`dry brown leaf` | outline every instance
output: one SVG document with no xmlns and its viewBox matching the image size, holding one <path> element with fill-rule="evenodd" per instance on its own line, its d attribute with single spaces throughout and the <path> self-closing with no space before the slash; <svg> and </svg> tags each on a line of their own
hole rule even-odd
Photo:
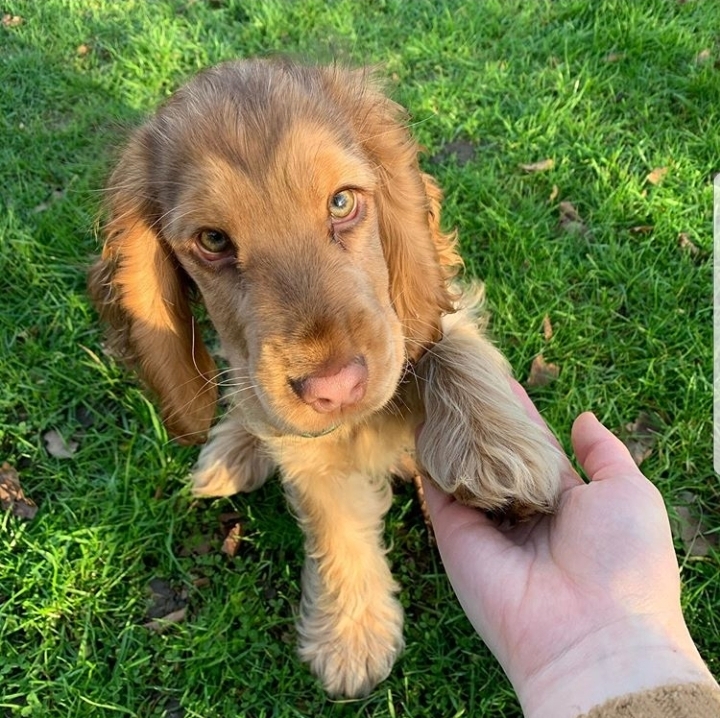
<svg viewBox="0 0 720 718">
<path fill-rule="evenodd" d="M 20 518 L 27 519 L 33 519 L 37 512 L 38 508 L 36 504 L 30 499 L 26 497 L 22 489 L 17 471 L 8 462 L 3 462 L 0 466 L 0 504 L 3 511 L 11 510 L 14 515 Z"/>
<path fill-rule="evenodd" d="M 666 175 L 668 171 L 668 167 L 657 167 L 652 170 L 646 177 L 646 181 L 653 185 L 658 185 L 662 182 Z"/>
<path fill-rule="evenodd" d="M 701 51 L 696 55 L 695 60 L 696 63 L 701 64 L 706 62 L 711 59 L 712 53 L 710 49 L 706 48 Z"/>
<path fill-rule="evenodd" d="M 543 335 L 545 340 L 548 341 L 552 338 L 554 332 L 551 321 L 548 314 L 546 314 L 543 319 Z"/>
<path fill-rule="evenodd" d="M 78 442 L 73 440 L 66 442 L 61 434 L 54 429 L 45 433 L 43 436 L 48 453 L 53 457 L 63 459 L 72 458 L 79 446 Z"/>
<path fill-rule="evenodd" d="M 184 620 L 187 609 L 187 591 L 183 588 L 178 592 L 168 580 L 161 578 L 153 578 L 148 585 L 149 598 L 146 615 L 147 622 L 142 625 L 152 631 L 162 632 L 175 623 Z"/>
<path fill-rule="evenodd" d="M 83 43 L 76 48 L 76 53 L 79 57 L 83 57 L 87 55 L 91 52 L 91 46 L 87 44 Z"/>
<path fill-rule="evenodd" d="M 683 503 L 674 506 L 675 514 L 671 522 L 674 536 L 681 541 L 688 555 L 692 557 L 702 557 L 707 556 L 711 549 L 718 547 L 718 535 L 709 533 L 701 511 L 697 504 L 697 497 L 690 492 L 684 492 L 680 497 Z"/>
<path fill-rule="evenodd" d="M 639 466 L 651 455 L 657 439 L 658 425 L 647 412 L 641 412 L 633 423 L 629 423 L 625 425 L 625 430 L 627 435 L 623 442 L 631 455 L 637 466 Z"/>
<path fill-rule="evenodd" d="M 553 185 L 551 193 L 548 199 L 548 203 L 552 203 L 558 197 L 559 193 L 559 189 L 557 185 Z"/>
<path fill-rule="evenodd" d="M 692 241 L 687 233 L 681 232 L 678 236 L 678 244 L 680 248 L 688 253 L 693 257 L 697 257 L 701 252 L 700 248 Z"/>
<path fill-rule="evenodd" d="M 174 625 L 181 622 L 186 618 L 187 610 L 187 606 L 185 606 L 163 616 L 145 623 L 143 627 L 158 633 L 162 633 L 166 631 Z"/>
<path fill-rule="evenodd" d="M 237 512 L 223 512 L 219 517 L 224 538 L 221 549 L 221 552 L 232 558 L 236 555 L 239 549 L 242 538 L 242 532 L 241 515 Z"/>
<path fill-rule="evenodd" d="M 529 375 L 526 384 L 529 387 L 539 387 L 546 386 L 557 378 L 559 374 L 559 367 L 555 364 L 546 362 L 542 354 L 538 354 L 533 360 L 531 366 Z"/>
<path fill-rule="evenodd" d="M 527 172 L 532 173 L 547 171 L 555 167 L 555 162 L 553 158 L 548 158 L 537 162 L 526 164 L 519 164 L 520 168 Z"/>
<path fill-rule="evenodd" d="M 240 523 L 236 523 L 231 527 L 222 543 L 221 552 L 230 557 L 235 557 L 239 549 L 242 537 L 242 528 Z"/>
<path fill-rule="evenodd" d="M 649 225 L 637 225 L 630 228 L 630 232 L 634 234 L 649 234 L 653 232 L 655 226 Z"/>
<path fill-rule="evenodd" d="M 20 25 L 24 22 L 24 19 L 20 16 L 5 13 L 2 18 L 1 23 L 4 27 L 16 27 Z"/>
<path fill-rule="evenodd" d="M 580 222 L 581 218 L 579 213 L 571 201 L 563 201 L 559 204 L 559 208 L 561 216 L 561 220 L 565 219 L 571 221 L 575 221 Z"/>
<path fill-rule="evenodd" d="M 563 230 L 571 234 L 578 234 L 582 236 L 587 235 L 589 230 L 583 221 L 579 213 L 571 201 L 563 201 L 559 203 L 560 221 L 560 225 Z"/>
</svg>

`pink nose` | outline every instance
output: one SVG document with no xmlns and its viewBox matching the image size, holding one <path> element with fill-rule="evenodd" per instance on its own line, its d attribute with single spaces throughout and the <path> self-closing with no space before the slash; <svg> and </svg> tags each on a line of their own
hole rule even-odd
<svg viewBox="0 0 720 718">
<path fill-rule="evenodd" d="M 301 400 L 308 404 L 319 413 L 329 413 L 345 407 L 354 405 L 361 401 L 365 393 L 368 374 L 363 356 L 356 358 L 338 370 L 313 374 L 303 378 L 290 380 L 290 385 Z"/>
</svg>

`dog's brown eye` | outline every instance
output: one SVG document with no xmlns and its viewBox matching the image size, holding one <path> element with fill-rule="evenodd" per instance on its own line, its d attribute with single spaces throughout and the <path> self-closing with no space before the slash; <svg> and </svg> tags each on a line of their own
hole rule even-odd
<svg viewBox="0 0 720 718">
<path fill-rule="evenodd" d="M 329 203 L 329 211 L 333 219 L 341 220 L 348 219 L 353 213 L 357 204 L 355 193 L 350 190 L 343 190 L 332 196 Z"/>
<path fill-rule="evenodd" d="M 204 255 L 225 255 L 231 250 L 232 246 L 230 239 L 224 232 L 212 229 L 205 229 L 200 231 L 197 237 L 196 242 L 199 248 Z"/>
</svg>

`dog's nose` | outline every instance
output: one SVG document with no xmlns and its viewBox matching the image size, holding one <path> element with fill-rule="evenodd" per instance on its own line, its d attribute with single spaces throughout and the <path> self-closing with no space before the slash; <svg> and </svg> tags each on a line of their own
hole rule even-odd
<svg viewBox="0 0 720 718">
<path fill-rule="evenodd" d="M 345 407 L 354 405 L 361 401 L 365 394 L 368 375 L 366 363 L 364 357 L 359 356 L 338 369 L 333 368 L 298 379 L 290 379 L 290 385 L 299 398 L 319 413 L 329 413 Z"/>
</svg>

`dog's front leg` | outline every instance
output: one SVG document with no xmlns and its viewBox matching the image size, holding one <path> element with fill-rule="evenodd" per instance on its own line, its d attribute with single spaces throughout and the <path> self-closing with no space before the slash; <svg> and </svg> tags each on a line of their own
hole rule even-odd
<svg viewBox="0 0 720 718">
<path fill-rule="evenodd" d="M 403 611 L 395 595 L 398 589 L 389 569 L 382 540 L 383 518 L 391 503 L 391 491 L 387 479 L 373 481 L 361 473 L 329 474 L 321 469 L 308 474 L 286 473 L 284 480 L 290 502 L 299 519 L 306 538 L 306 555 L 302 578 L 302 595 L 298 628 L 300 639 L 299 653 L 333 696 L 360 697 L 369 692 L 388 675 L 403 645 L 402 631 Z"/>
<path fill-rule="evenodd" d="M 211 430 L 208 442 L 201 451 L 191 477 L 193 495 L 203 497 L 228 496 L 240 492 L 249 492 L 259 488 L 277 468 L 259 439 L 247 430 L 236 410 L 228 415 Z"/>
<path fill-rule="evenodd" d="M 500 353 L 482 333 L 469 313 L 462 311 L 443 319 L 443 336 L 420 360 L 416 368 L 426 418 L 417 438 L 417 458 L 425 471 L 444 491 L 454 494 L 460 501 L 489 511 L 504 512 L 519 519 L 537 512 L 551 512 L 556 505 L 560 488 L 560 455 L 543 430 L 528 417 L 511 388 L 509 367 Z"/>
</svg>

